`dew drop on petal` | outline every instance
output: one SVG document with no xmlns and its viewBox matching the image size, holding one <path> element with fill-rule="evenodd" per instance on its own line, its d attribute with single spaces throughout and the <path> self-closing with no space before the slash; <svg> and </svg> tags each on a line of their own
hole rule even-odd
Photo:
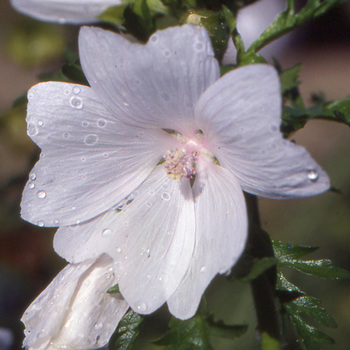
<svg viewBox="0 0 350 350">
<path fill-rule="evenodd" d="M 82 124 L 83 127 L 87 127 L 89 124 L 89 122 L 87 121 L 83 121 Z"/>
<path fill-rule="evenodd" d="M 35 186 L 35 184 L 33 183 L 31 183 L 28 185 L 29 189 L 33 189 Z"/>
<path fill-rule="evenodd" d="M 65 89 L 67 90 L 64 90 L 64 95 L 69 95 L 70 94 L 70 90 L 69 89 Z"/>
<path fill-rule="evenodd" d="M 46 192 L 41 190 L 42 191 L 38 191 L 37 193 L 37 197 L 40 199 L 42 199 L 46 198 Z"/>
<path fill-rule="evenodd" d="M 63 134 L 63 138 L 68 139 L 70 135 L 68 132 L 64 132 Z"/>
<path fill-rule="evenodd" d="M 107 228 L 102 231 L 102 235 L 105 237 L 110 235 L 112 232 L 109 228 Z"/>
<path fill-rule="evenodd" d="M 70 103 L 71 107 L 75 108 L 76 109 L 82 109 L 83 107 L 83 102 L 81 98 L 76 96 L 74 96 L 70 99 Z"/>
<path fill-rule="evenodd" d="M 155 34 L 153 34 L 150 39 L 150 40 L 152 43 L 156 43 L 158 40 L 158 36 Z"/>
<path fill-rule="evenodd" d="M 203 266 L 200 268 L 200 272 L 203 273 L 207 270 L 206 266 Z"/>
<path fill-rule="evenodd" d="M 96 323 L 94 327 L 95 329 L 99 330 L 103 328 L 103 323 L 101 322 L 97 323 Z"/>
<path fill-rule="evenodd" d="M 84 142 L 85 144 L 90 146 L 96 144 L 98 140 L 98 136 L 94 134 L 90 134 L 85 137 Z"/>
<path fill-rule="evenodd" d="M 309 180 L 314 181 L 316 181 L 317 180 L 319 176 L 317 172 L 315 170 L 311 170 L 308 172 L 308 176 Z"/>
<path fill-rule="evenodd" d="M 146 206 L 150 208 L 152 205 L 152 203 L 148 201 L 146 202 Z"/>
<path fill-rule="evenodd" d="M 31 181 L 35 181 L 36 179 L 36 174 L 35 173 L 31 173 L 29 176 L 29 177 Z"/>
<path fill-rule="evenodd" d="M 39 120 L 38 123 L 39 126 L 43 126 L 43 121 L 41 120 Z"/>
<path fill-rule="evenodd" d="M 167 201 L 170 200 L 170 194 L 167 192 L 163 192 L 161 195 L 161 197 L 162 199 Z"/>
<path fill-rule="evenodd" d="M 29 100 L 33 98 L 34 97 L 33 93 L 28 93 L 27 97 L 28 99 Z"/>
<path fill-rule="evenodd" d="M 73 87 L 73 88 L 72 92 L 77 95 L 80 93 L 81 89 L 77 86 Z"/>
<path fill-rule="evenodd" d="M 86 162 L 86 156 L 85 158 L 84 156 L 80 158 L 82 162 Z"/>
<path fill-rule="evenodd" d="M 38 134 L 38 130 L 36 126 L 34 124 L 30 123 L 28 125 L 27 132 L 28 136 L 32 137 L 33 136 L 37 135 Z"/>
<path fill-rule="evenodd" d="M 37 224 L 39 227 L 43 227 L 45 225 L 44 221 L 40 220 L 37 222 Z"/>
<path fill-rule="evenodd" d="M 105 119 L 99 119 L 97 122 L 97 126 L 100 128 L 104 128 L 105 127 L 107 123 Z"/>
<path fill-rule="evenodd" d="M 200 51 L 202 51 L 204 47 L 203 43 L 199 41 L 197 42 L 196 42 L 194 46 L 195 50 Z"/>
<path fill-rule="evenodd" d="M 122 249 L 119 247 L 117 247 L 116 250 L 117 253 L 121 253 Z"/>
<path fill-rule="evenodd" d="M 138 302 L 140 303 L 137 303 L 137 311 L 140 312 L 145 312 L 147 311 L 147 307 L 146 303 L 142 302 Z"/>
</svg>

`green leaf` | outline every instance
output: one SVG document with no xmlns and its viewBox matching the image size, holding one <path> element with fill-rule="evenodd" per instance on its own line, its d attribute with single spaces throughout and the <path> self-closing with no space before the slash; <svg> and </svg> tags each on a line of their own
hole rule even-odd
<svg viewBox="0 0 350 350">
<path fill-rule="evenodd" d="M 98 19 L 104 22 L 113 24 L 117 25 L 121 25 L 124 19 L 123 15 L 126 5 L 116 5 L 118 6 L 113 6 L 108 8 L 98 16 Z"/>
<path fill-rule="evenodd" d="M 282 72 L 281 71 L 280 78 L 282 94 L 284 95 L 288 92 L 296 88 L 298 88 L 299 82 L 298 80 L 301 67 L 301 64 L 298 64 L 293 67 Z"/>
<path fill-rule="evenodd" d="M 264 350 L 281 350 L 281 346 L 280 341 L 271 336 L 266 332 L 261 332 L 260 337 L 261 335 L 261 348 Z"/>
<path fill-rule="evenodd" d="M 330 279 L 346 279 L 350 278 L 350 273 L 344 269 L 340 268 L 334 266 L 331 260 L 327 259 L 313 260 L 304 261 L 300 260 L 292 259 L 291 260 L 287 260 L 278 264 L 282 267 L 289 267 L 300 271 L 306 274 L 317 276 L 321 278 Z"/>
<path fill-rule="evenodd" d="M 276 241 L 272 240 L 274 251 L 275 256 L 277 257 L 279 261 L 283 261 L 297 258 L 302 257 L 315 251 L 319 249 L 319 248 L 314 246 L 310 246 L 292 245 L 283 243 L 279 241 Z"/>
<path fill-rule="evenodd" d="M 241 278 L 239 279 L 244 282 L 248 282 L 256 278 L 268 269 L 277 264 L 278 260 L 276 258 L 272 257 L 263 257 L 265 258 L 258 259 L 254 259 L 251 268 L 250 272 L 245 276 Z"/>
<path fill-rule="evenodd" d="M 144 319 L 136 313 L 130 308 L 129 310 L 124 316 L 120 322 L 115 334 L 110 342 L 110 348 L 117 350 L 130 350 L 139 333 L 139 329 L 138 328 Z"/>
<path fill-rule="evenodd" d="M 235 339 L 243 335 L 247 332 L 248 328 L 248 325 L 227 325 L 222 322 L 224 321 L 215 321 L 210 317 L 208 320 L 209 329 L 210 335 L 230 339 Z"/>
<path fill-rule="evenodd" d="M 210 329 L 208 325 L 203 318 L 199 314 L 191 319 L 182 321 L 175 318 L 172 318 L 169 324 L 171 330 L 161 338 L 154 342 L 155 344 L 160 345 L 165 345 L 167 350 L 186 350 L 194 348 L 201 350 L 211 350 L 213 349 L 209 341 L 209 335 Z"/>
</svg>

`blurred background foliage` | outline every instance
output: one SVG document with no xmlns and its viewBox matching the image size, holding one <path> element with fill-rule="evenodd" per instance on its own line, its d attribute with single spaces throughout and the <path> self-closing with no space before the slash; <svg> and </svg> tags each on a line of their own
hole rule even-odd
<svg viewBox="0 0 350 350">
<path fill-rule="evenodd" d="M 29 171 L 38 158 L 39 150 L 26 135 L 25 112 L 25 95 L 27 90 L 41 79 L 45 79 L 44 72 L 59 72 L 63 62 L 72 61 L 76 49 L 78 28 L 74 26 L 64 26 L 36 21 L 16 13 L 7 0 L 0 2 L 0 243 L 0 336 L 13 337 L 14 343 L 9 349 L 21 349 L 23 327 L 19 320 L 23 312 L 36 295 L 40 293 L 65 263 L 53 252 L 52 243 L 54 230 L 36 227 L 20 219 L 20 199 Z M 299 144 L 304 145 L 329 174 L 334 187 L 339 189 L 339 193 L 329 192 L 317 197 L 297 200 L 281 201 L 259 199 L 263 227 L 273 239 L 296 244 L 320 246 L 319 250 L 312 254 L 311 258 L 331 258 L 337 266 L 350 270 L 350 153 L 349 130 L 346 126 L 332 122 L 315 120 L 308 122 L 306 126 L 290 137 Z M 310 101 L 312 94 L 322 92 L 327 100 L 338 99 L 350 95 L 350 3 L 346 2 L 318 20 L 304 26 L 278 43 L 274 44 L 263 51 L 264 57 L 271 61 L 272 56 L 276 57 L 285 70 L 302 61 L 300 90 L 305 101 Z M 212 343 L 215 349 L 228 349 L 251 350 L 258 349 L 255 333 L 255 313 L 249 284 L 229 281 L 224 276 L 218 276 L 207 290 L 206 297 L 208 310 L 214 313 L 216 320 L 222 319 L 228 324 L 249 324 L 248 332 L 236 340 L 213 338 Z M 322 300 L 324 306 L 336 319 L 339 327 L 325 330 L 338 343 L 321 348 L 343 350 L 350 350 L 350 281 L 325 281 L 288 270 L 288 278 L 309 294 Z M 154 349 L 161 348 L 148 342 L 158 338 L 166 331 L 170 316 L 165 307 L 154 315 L 145 318 L 134 349 Z M 267 17 L 272 19 L 277 10 L 271 3 L 280 8 L 276 1 L 263 0 L 264 5 L 253 14 L 247 16 L 246 26 L 258 25 L 260 20 Z M 298 349 L 297 344 L 291 344 L 286 349 Z M 6 349 L 0 340 L 0 350 Z"/>
</svg>

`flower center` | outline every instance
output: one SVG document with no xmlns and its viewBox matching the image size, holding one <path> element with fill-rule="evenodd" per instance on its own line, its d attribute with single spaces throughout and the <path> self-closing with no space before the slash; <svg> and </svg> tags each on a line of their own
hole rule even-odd
<svg viewBox="0 0 350 350">
<path fill-rule="evenodd" d="M 180 149 L 176 148 L 166 152 L 163 156 L 165 161 L 164 163 L 165 169 L 170 179 L 178 181 L 184 178 L 192 179 L 196 173 L 196 162 L 198 158 L 199 152 L 196 150 L 189 150 L 189 151 L 184 148 Z"/>
</svg>

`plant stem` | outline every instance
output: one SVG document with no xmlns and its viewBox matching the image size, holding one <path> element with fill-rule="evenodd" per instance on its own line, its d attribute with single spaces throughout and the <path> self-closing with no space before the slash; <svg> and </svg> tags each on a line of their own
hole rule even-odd
<svg viewBox="0 0 350 350">
<path fill-rule="evenodd" d="M 261 274 L 251 282 L 252 293 L 254 301 L 258 323 L 257 328 L 261 337 L 261 345 L 263 350 L 277 350 L 281 349 L 280 341 L 281 341 L 279 321 L 279 316 L 277 312 L 275 300 L 276 267 L 272 267 Z M 253 255 L 259 258 L 274 256 L 270 239 L 260 228 L 260 222 L 257 199 L 254 195 L 246 195 L 250 224 L 248 243 L 252 248 Z"/>
</svg>

